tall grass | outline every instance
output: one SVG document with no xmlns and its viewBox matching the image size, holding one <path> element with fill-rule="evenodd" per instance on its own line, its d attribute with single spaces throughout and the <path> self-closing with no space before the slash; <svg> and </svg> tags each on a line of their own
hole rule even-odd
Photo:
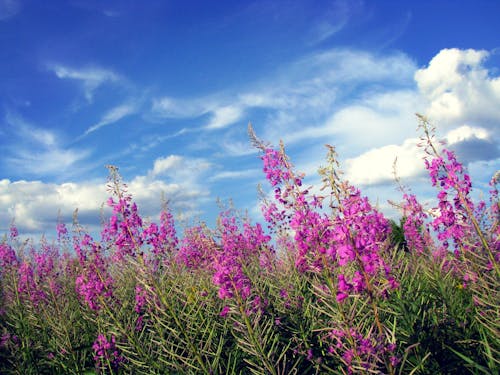
<svg viewBox="0 0 500 375">
<path fill-rule="evenodd" d="M 499 181 L 493 177 L 489 202 L 473 202 L 469 175 L 452 152 L 438 146 L 426 118 L 419 117 L 431 185 L 436 187 L 438 206 L 433 211 L 422 206 L 414 195 L 402 188 L 400 224 L 389 220 L 356 188 L 343 179 L 333 146 L 328 148 L 326 166 L 319 169 L 323 182 L 321 197 L 302 184 L 304 176 L 295 170 L 282 145 L 276 149 L 259 140 L 250 128 L 251 140 L 260 151 L 264 172 L 275 194 L 261 203 L 266 228 L 241 215 L 233 208 L 222 209 L 215 229 L 202 224 L 185 229 L 182 238 L 178 238 L 170 210 L 165 204 L 158 223 L 145 223 L 115 168 L 111 166 L 109 183 L 111 216 L 103 225 L 99 240 L 86 233 L 75 218 L 71 231 L 62 223 L 57 224 L 58 240 L 51 244 L 42 238 L 39 244 L 21 241 L 14 225 L 0 244 L 0 373 L 5 374 L 333 374 L 497 374 L 500 366 L 499 200 L 496 185 Z"/>
</svg>

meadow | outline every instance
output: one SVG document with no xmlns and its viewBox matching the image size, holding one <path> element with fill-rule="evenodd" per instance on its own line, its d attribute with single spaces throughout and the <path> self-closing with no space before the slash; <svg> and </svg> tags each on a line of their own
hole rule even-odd
<svg viewBox="0 0 500 375">
<path fill-rule="evenodd" d="M 110 216 L 103 221 L 100 238 L 94 238 L 74 219 L 72 224 L 57 223 L 57 240 L 23 241 L 14 225 L 0 243 L 0 374 L 465 374 L 498 374 L 500 366 L 500 204 L 497 191 L 498 173 L 492 178 L 488 200 L 476 202 L 471 196 L 472 183 L 466 170 L 453 153 L 437 142 L 431 125 L 420 115 L 420 133 L 426 154 L 425 165 L 436 194 L 436 207 L 424 207 L 408 188 L 400 185 L 400 221 L 389 220 L 356 188 L 343 179 L 334 147 L 328 147 L 325 166 L 319 169 L 323 187 L 314 190 L 303 184 L 304 176 L 295 170 L 282 145 L 274 148 L 258 139 L 250 128 L 250 138 L 260 152 L 264 174 L 274 194 L 262 197 L 262 211 L 265 223 L 253 223 L 233 207 L 222 207 L 215 229 L 201 223 L 183 229 L 182 236 L 178 236 L 170 208 L 165 202 L 158 223 L 144 220 L 115 167 L 109 167 Z"/>
</svg>

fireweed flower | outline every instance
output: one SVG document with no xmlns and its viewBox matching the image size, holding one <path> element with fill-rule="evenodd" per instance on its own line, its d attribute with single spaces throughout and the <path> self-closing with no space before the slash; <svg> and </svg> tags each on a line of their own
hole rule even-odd
<svg viewBox="0 0 500 375">
<path fill-rule="evenodd" d="M 108 222 L 104 227 L 102 231 L 102 237 L 103 241 L 114 245 L 114 252 L 112 256 L 115 261 L 123 261 L 125 257 L 130 256 L 134 258 L 136 257 L 143 243 L 142 228 L 142 220 L 138 213 L 137 205 L 132 202 L 132 196 L 123 194 L 116 202 L 111 196 L 106 203 L 112 208 L 112 214 Z"/>
<path fill-rule="evenodd" d="M 194 226 L 196 227 L 187 228 L 182 239 L 179 251 L 176 255 L 176 261 L 191 270 L 205 269 L 205 270 L 210 268 L 214 259 L 218 246 L 209 234 L 207 229 L 201 226 Z"/>
<path fill-rule="evenodd" d="M 287 167 L 287 163 L 286 156 L 281 152 L 270 148 L 264 149 L 264 154 L 261 158 L 264 164 L 263 170 L 266 175 L 266 179 L 270 182 L 272 186 L 275 186 L 282 183 L 284 180 L 288 180 L 291 176 L 289 168 Z"/>
<path fill-rule="evenodd" d="M 111 340 L 109 341 L 103 334 L 99 334 L 97 338 L 94 342 L 92 346 L 95 354 L 94 359 L 97 369 L 102 369 L 106 368 L 108 364 L 114 370 L 118 370 L 124 360 L 116 346 L 116 340 L 114 335 L 111 335 Z"/>
<path fill-rule="evenodd" d="M 332 267 L 331 263 L 334 259 L 335 250 L 332 244 L 333 237 L 331 221 L 326 215 L 314 211 L 308 206 L 304 204 L 302 210 L 298 210 L 294 213 L 290 223 L 290 227 L 295 233 L 294 237 L 296 249 L 296 258 L 295 263 L 296 267 L 300 272 L 311 271 L 318 272 L 322 270 L 325 266 Z"/>
<path fill-rule="evenodd" d="M 244 266 L 259 258 L 262 263 L 262 255 L 265 250 L 269 250 L 269 246 L 270 236 L 264 234 L 260 225 L 253 226 L 249 223 L 245 222 L 242 229 L 229 210 L 220 214 L 219 219 L 219 223 L 221 242 L 220 248 L 217 252 L 213 264 L 214 274 L 212 279 L 215 285 L 219 287 L 218 295 L 222 299 L 230 299 L 238 295 L 242 300 L 246 300 L 251 294 L 251 281 L 244 272 Z"/>
<path fill-rule="evenodd" d="M 54 297 L 58 297 L 61 293 L 62 288 L 60 284 L 58 269 L 60 265 L 60 255 L 57 247 L 50 245 L 44 241 L 42 242 L 40 250 L 36 252 L 33 252 L 32 257 L 34 259 L 35 271 L 38 287 L 40 289 L 44 289 Z"/>
<path fill-rule="evenodd" d="M 60 287 L 58 283 L 55 262 L 58 261 L 58 250 L 44 242 L 42 242 L 40 250 L 31 249 L 30 256 L 23 259 L 17 271 L 18 275 L 18 281 L 17 288 L 21 298 L 30 301 L 37 308 L 41 302 L 46 301 L 49 295 L 49 290 L 53 296 L 58 296 L 60 292 Z"/>
<path fill-rule="evenodd" d="M 15 250 L 9 245 L 5 243 L 0 243 L 0 274 L 11 268 L 16 267 L 18 264 L 17 256 Z"/>
<path fill-rule="evenodd" d="M 36 306 L 47 298 L 47 296 L 43 290 L 39 290 L 38 286 L 36 282 L 34 272 L 34 268 L 32 264 L 28 260 L 24 260 L 21 264 L 18 270 L 18 292 L 23 299 L 28 299 Z"/>
<path fill-rule="evenodd" d="M 145 307 L 148 301 L 148 292 L 145 288 L 138 284 L 137 284 L 135 288 L 135 303 L 134 310 L 138 315 L 135 328 L 137 332 L 138 331 L 142 330 L 144 322 Z"/>
<path fill-rule="evenodd" d="M 398 284 L 390 275 L 390 266 L 383 261 L 382 253 L 390 231 L 390 225 L 383 215 L 371 206 L 367 198 L 362 196 L 359 190 L 342 181 L 336 181 L 338 206 L 331 217 L 320 211 L 323 199 L 314 195 L 311 197 L 307 189 L 302 188 L 302 177 L 297 177 L 293 172 L 283 150 L 280 151 L 265 149 L 263 159 L 266 176 L 274 189 L 276 203 L 284 208 L 281 211 L 275 203 L 265 205 L 264 215 L 267 221 L 274 224 L 289 216 L 289 227 L 294 233 L 294 244 L 296 248 L 296 268 L 301 272 L 310 271 L 319 272 L 326 267 L 330 270 L 350 264 L 355 264 L 359 269 L 360 273 L 355 274 L 355 288 L 353 282 L 347 275 L 343 274 L 345 284 L 341 284 L 337 299 L 342 302 L 351 291 L 361 292 L 368 288 L 363 279 L 379 275 L 391 289 Z"/>
<path fill-rule="evenodd" d="M 0 293 L 0 301 L 3 301 L 0 305 L 4 305 L 11 301 L 15 298 L 15 288 L 9 287 L 6 285 L 9 279 L 12 280 L 12 278 L 18 277 L 18 273 L 19 261 L 15 251 L 9 244 L 5 243 L 0 243 L 0 287 L 2 287 L 2 291 Z M 0 307 L 0 315 L 3 315 L 5 311 L 3 307 Z"/>
<path fill-rule="evenodd" d="M 68 231 L 65 224 L 63 223 L 58 223 L 56 227 L 56 229 L 58 237 L 58 241 L 60 242 L 67 241 L 68 239 Z"/>
<path fill-rule="evenodd" d="M 432 240 L 426 223 L 429 216 L 424 212 L 423 208 L 414 195 L 405 193 L 403 196 L 403 215 L 405 219 L 403 227 L 405 238 L 409 249 L 419 254 L 423 254 L 427 249 L 432 248 Z"/>
<path fill-rule="evenodd" d="M 144 242 L 151 246 L 151 254 L 153 266 L 156 269 L 168 259 L 166 258 L 176 250 L 179 242 L 177 236 L 173 216 L 169 210 L 165 208 L 160 215 L 160 227 L 156 223 L 152 223 L 142 231 L 142 238 Z"/>
<path fill-rule="evenodd" d="M 19 235 L 19 233 L 17 228 L 13 223 L 10 227 L 10 239 L 12 240 L 16 239 Z"/>
<path fill-rule="evenodd" d="M 80 272 L 76 277 L 75 283 L 76 291 L 80 296 L 92 310 L 97 311 L 101 309 L 102 299 L 113 297 L 113 284 L 114 282 L 109 273 L 106 259 L 103 256 L 101 246 L 95 243 L 90 236 L 85 234 L 78 245 L 79 256 L 81 269 Z"/>
<path fill-rule="evenodd" d="M 452 248 L 455 252 L 467 251 L 471 247 L 462 239 L 467 238 L 474 238 L 473 229 L 470 220 L 470 216 L 474 211 L 474 204 L 470 198 L 470 194 L 472 186 L 469 175 L 465 171 L 461 163 L 458 162 L 454 153 L 445 149 L 441 152 L 447 157 L 435 156 L 430 160 L 426 159 L 425 164 L 430 176 L 432 185 L 439 188 L 437 214 L 432 222 L 432 226 L 437 233 L 437 237 L 441 242 L 442 249 L 448 250 L 451 242 Z"/>
<path fill-rule="evenodd" d="M 358 373 L 361 367 L 371 373 L 381 373 L 378 371 L 385 367 L 384 359 L 388 356 L 392 366 L 398 364 L 398 358 L 394 355 L 396 348 L 395 343 L 386 343 L 386 338 L 382 335 L 376 335 L 373 331 L 365 336 L 354 328 L 345 329 L 339 328 L 330 331 L 325 340 L 328 345 L 328 355 L 332 355 L 341 359 L 347 370 L 347 374 L 354 374 Z"/>
<path fill-rule="evenodd" d="M 390 276 L 390 267 L 383 259 L 382 255 L 385 248 L 385 243 L 390 232 L 390 226 L 388 220 L 384 218 L 382 214 L 372 207 L 366 197 L 362 197 L 359 190 L 346 184 L 343 190 L 347 193 L 341 198 L 339 206 L 339 215 L 333 218 L 334 227 L 332 231 L 336 248 L 336 253 L 339 265 L 343 266 L 352 263 L 356 264 L 358 271 L 352 279 L 345 277 L 345 283 L 350 286 L 349 290 L 361 292 L 369 288 L 363 280 L 376 276 L 387 281 Z"/>
<path fill-rule="evenodd" d="M 298 176 L 293 172 L 283 149 L 279 151 L 266 148 L 262 157 L 264 164 L 264 172 L 269 182 L 274 188 L 274 197 L 276 202 L 264 202 L 262 209 L 264 217 L 271 227 L 278 227 L 282 233 L 294 232 L 294 249 L 296 268 L 301 272 L 311 271 L 318 272 L 326 265 L 328 266 L 329 260 L 325 255 L 329 254 L 331 259 L 332 248 L 331 244 L 332 236 L 330 219 L 326 214 L 318 212 L 321 207 L 322 199 L 314 195 L 310 196 L 308 189 L 302 187 L 303 176 Z"/>
</svg>

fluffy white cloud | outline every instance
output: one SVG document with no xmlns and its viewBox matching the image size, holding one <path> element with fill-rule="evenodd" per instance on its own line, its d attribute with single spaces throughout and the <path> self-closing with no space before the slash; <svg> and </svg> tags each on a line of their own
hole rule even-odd
<svg viewBox="0 0 500 375">
<path fill-rule="evenodd" d="M 152 172 L 151 172 L 154 177 L 168 171 L 170 171 L 180 167 L 184 159 L 178 155 L 170 155 L 169 157 L 160 158 L 155 160 Z"/>
<path fill-rule="evenodd" d="M 417 145 L 422 141 L 417 138 L 409 138 L 399 145 L 389 145 L 372 149 L 354 158 L 346 159 L 347 178 L 354 184 L 367 185 L 378 184 L 393 181 L 394 179 L 393 168 L 395 159 L 397 158 L 396 168 L 397 176 L 406 179 L 411 179 L 425 173 L 423 159 L 426 155 L 423 149 Z M 482 160 L 481 156 L 481 151 L 477 151 L 478 155 L 467 155 L 467 149 L 471 141 L 481 142 L 482 148 L 486 148 L 489 153 L 495 155 L 492 151 L 487 149 L 488 144 L 491 143 L 490 134 L 488 130 L 481 128 L 475 128 L 467 126 L 462 126 L 448 132 L 445 137 L 448 145 L 458 152 L 459 156 L 467 156 L 466 163 L 476 160 Z M 437 149 L 443 148 L 438 144 L 434 144 Z"/>
<path fill-rule="evenodd" d="M 464 123 L 487 126 L 496 128 L 500 119 L 500 77 L 494 77 L 484 64 L 489 55 L 487 51 L 448 49 L 443 49 L 432 59 L 427 67 L 418 70 L 414 75 L 420 92 L 428 104 L 425 114 L 435 122 L 443 126 L 457 126 Z"/>
<path fill-rule="evenodd" d="M 97 222 L 101 205 L 105 198 L 105 184 L 100 185 L 91 183 L 76 184 L 72 183 L 56 184 L 45 183 L 38 181 L 12 181 L 5 179 L 0 182 L 0 221 L 3 228 L 14 218 L 23 231 L 48 231 L 53 229 L 59 212 L 65 220 L 70 220 L 74 209 L 79 208 L 83 224 L 89 224 Z M 96 216 L 92 220 L 88 220 L 89 212 Z"/>
<path fill-rule="evenodd" d="M 355 185 L 368 185 L 394 181 L 394 163 L 397 157 L 396 169 L 397 176 L 403 178 L 408 178 L 416 176 L 424 172 L 424 164 L 422 160 L 425 155 L 422 149 L 417 146 L 419 139 L 417 138 L 406 139 L 401 145 L 389 145 L 370 150 L 354 158 L 346 160 L 346 178 Z"/>
<path fill-rule="evenodd" d="M 70 222 L 74 210 L 78 208 L 78 215 L 80 223 L 88 227 L 92 231 L 98 231 L 97 225 L 103 205 L 109 195 L 104 181 L 92 181 L 76 183 L 65 183 L 59 184 L 36 181 L 12 181 L 5 179 L 0 181 L 0 229 L 4 230 L 8 228 L 9 223 L 14 219 L 22 231 L 31 233 L 52 232 L 59 213 L 65 222 Z M 189 218 L 200 214 L 202 203 L 206 202 L 209 196 L 209 190 L 201 182 L 210 164 L 200 159 L 191 159 L 173 155 L 156 161 L 153 168 L 146 176 L 137 176 L 126 182 L 127 190 L 138 204 L 141 214 L 145 217 L 156 217 L 161 207 L 161 201 L 163 197 L 170 201 L 170 206 L 174 212 L 182 212 L 184 218 Z"/>
<path fill-rule="evenodd" d="M 486 129 L 478 127 L 471 127 L 467 125 L 462 125 L 464 126 L 459 127 L 448 132 L 446 136 L 447 143 L 451 145 L 468 140 L 472 139 L 485 140 L 489 140 L 491 135 L 489 131 Z"/>
<path fill-rule="evenodd" d="M 298 144 L 307 140 L 319 140 L 337 145 L 350 156 L 368 148 L 381 147 L 388 144 L 401 142 L 409 136 L 414 135 L 416 126 L 415 115 L 415 107 L 419 106 L 419 97 L 411 90 L 396 90 L 387 92 L 376 92 L 359 99 L 357 103 L 346 106 L 336 111 L 319 125 L 304 126 L 278 135 L 273 131 L 267 131 L 267 134 L 284 140 L 285 144 Z M 281 121 L 287 122 L 286 118 Z"/>
</svg>

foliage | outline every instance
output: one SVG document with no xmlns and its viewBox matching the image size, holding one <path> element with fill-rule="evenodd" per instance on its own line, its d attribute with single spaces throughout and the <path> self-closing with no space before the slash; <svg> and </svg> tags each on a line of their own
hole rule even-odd
<svg viewBox="0 0 500 375">
<path fill-rule="evenodd" d="M 51 244 L 42 239 L 37 247 L 30 241 L 22 242 L 14 224 L 0 245 L 0 374 L 165 374 L 459 374 L 497 374 L 500 365 L 499 204 L 495 177 L 491 182 L 490 202 L 474 202 L 470 195 L 472 185 L 468 175 L 453 153 L 437 146 L 426 118 L 419 116 L 427 157 L 425 163 L 437 192 L 438 208 L 426 211 L 414 196 L 403 189 L 401 222 L 387 220 L 358 189 L 342 179 L 334 148 L 328 145 L 327 165 L 319 170 L 323 183 L 321 197 L 303 185 L 304 176 L 294 169 L 282 145 L 276 149 L 261 142 L 249 128 L 253 144 L 260 149 L 264 172 L 275 194 L 271 199 L 263 199 L 262 208 L 268 229 L 241 216 L 232 208 L 222 210 L 214 230 L 203 224 L 186 229 L 180 240 L 167 204 L 163 208 L 159 223 L 146 223 L 114 166 L 110 167 L 109 200 L 113 215 L 103 223 L 100 241 L 93 238 L 74 220 L 71 236 L 64 223 L 57 223 L 58 240 Z"/>
</svg>

